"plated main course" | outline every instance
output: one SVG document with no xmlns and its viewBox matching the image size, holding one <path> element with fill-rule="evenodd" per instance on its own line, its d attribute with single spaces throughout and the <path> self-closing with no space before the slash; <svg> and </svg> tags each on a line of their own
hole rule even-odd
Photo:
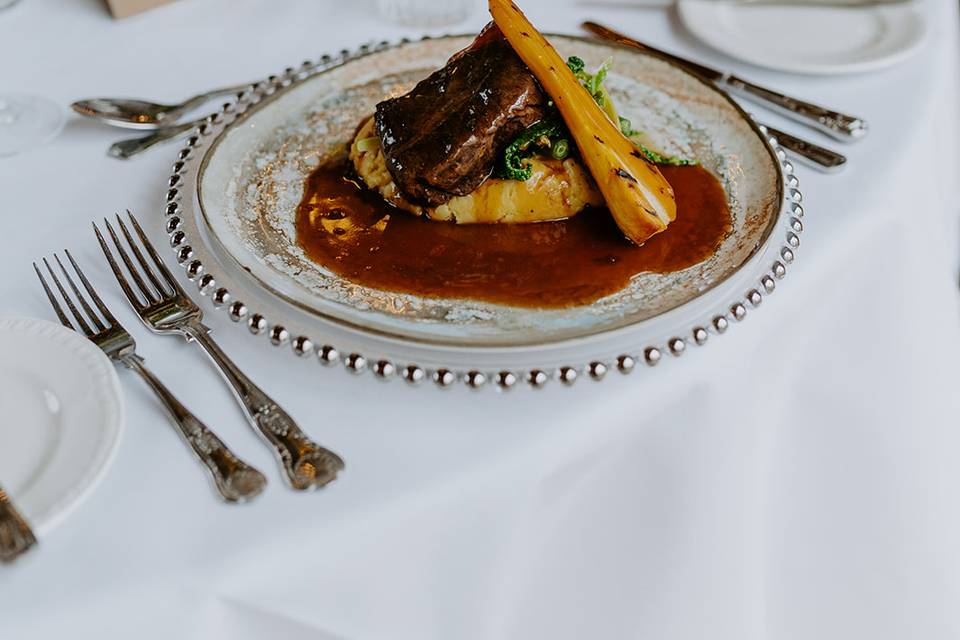
<svg viewBox="0 0 960 640">
<path fill-rule="evenodd" d="M 709 258 L 732 228 L 725 192 L 715 177 L 691 159 L 666 155 L 628 119 L 620 116 L 608 85 L 609 59 L 591 73 L 577 56 L 564 60 L 510 0 L 489 0 L 493 22 L 469 45 L 410 91 L 381 101 L 373 114 L 362 119 L 347 150 L 323 163 L 308 179 L 297 215 L 297 238 L 307 255 L 324 267 L 358 284 L 424 296 L 473 299 L 521 307 L 558 308 L 587 304 L 624 288 L 638 273 L 677 271 Z"/>
</svg>

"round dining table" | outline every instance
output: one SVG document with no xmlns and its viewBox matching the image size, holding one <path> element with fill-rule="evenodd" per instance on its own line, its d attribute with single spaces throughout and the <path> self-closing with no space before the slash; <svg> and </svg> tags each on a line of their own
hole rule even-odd
<svg viewBox="0 0 960 640">
<path fill-rule="evenodd" d="M 952 0 L 916 2 L 927 21 L 927 38 L 911 58 L 880 72 L 827 77 L 785 74 L 740 63 L 693 40 L 671 8 L 549 0 L 524 0 L 523 9 L 544 32 L 579 34 L 581 21 L 593 19 L 663 48 L 869 120 L 869 135 L 854 143 L 831 141 L 747 102 L 748 109 L 766 122 L 841 151 L 850 159 L 842 173 L 824 174 L 796 165 L 804 206 L 802 243 L 777 290 L 721 336 L 631 373 L 506 391 L 385 382 L 275 349 L 202 301 L 215 336 L 237 364 L 286 408 L 312 437 L 342 455 L 347 466 L 336 481 L 318 492 L 298 493 L 283 485 L 270 452 L 249 427 L 215 370 L 185 341 L 149 334 L 125 304 L 94 237 L 90 222 L 130 208 L 164 252 L 163 197 L 179 145 L 160 146 L 125 162 L 106 156 L 109 143 L 132 134 L 71 115 L 54 141 L 0 161 L 0 311 L 55 320 L 30 263 L 67 247 L 81 264 L 158 375 L 244 458 L 266 472 L 271 482 L 265 493 L 248 505 L 221 504 L 151 394 L 126 371 L 119 371 L 125 406 L 125 430 L 115 460 L 94 492 L 28 555 L 0 571 L 0 639 L 17 640 L 57 638 L 403 640 L 543 639 L 770 640 L 944 640 L 960 638 L 960 210 L 958 9 Z M 42 95 L 64 106 L 90 96 L 126 96 L 172 102 L 215 87 L 257 80 L 326 53 L 426 33 L 379 18 L 374 0 L 179 0 L 119 21 L 97 0 L 24 0 L 0 14 L 0 90 Z M 478 32 L 489 18 L 480 6 L 465 23 L 429 32 Z"/>
</svg>

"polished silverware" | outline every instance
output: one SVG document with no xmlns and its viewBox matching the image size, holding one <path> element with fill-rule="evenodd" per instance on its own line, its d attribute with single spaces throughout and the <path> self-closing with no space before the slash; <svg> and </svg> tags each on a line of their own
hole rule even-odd
<svg viewBox="0 0 960 640">
<path fill-rule="evenodd" d="M 163 104 L 140 100 L 119 98 L 95 98 L 80 100 L 73 103 L 70 107 L 78 114 L 101 121 L 112 126 L 144 130 L 155 129 L 175 123 L 181 116 L 215 98 L 239 93 L 247 89 L 250 85 L 237 85 L 213 90 L 194 96 L 177 104 Z"/>
<path fill-rule="evenodd" d="M 797 137 L 768 125 L 763 125 L 766 129 L 768 134 L 774 136 L 780 146 L 786 150 L 791 157 L 810 167 L 825 173 L 837 172 L 845 166 L 847 159 L 844 155 Z"/>
<path fill-rule="evenodd" d="M 108 148 L 108 155 L 120 159 L 128 159 L 145 151 L 158 144 L 175 139 L 186 134 L 207 121 L 206 117 L 192 121 L 160 128 L 147 135 L 139 137 L 125 139 L 114 143 Z"/>
<path fill-rule="evenodd" d="M 800 123 L 811 127 L 836 139 L 846 141 L 856 140 L 866 135 L 868 129 L 866 121 L 861 118 L 841 113 L 815 104 L 791 97 L 753 83 L 732 74 L 716 70 L 709 67 L 660 50 L 595 22 L 587 21 L 580 25 L 586 30 L 606 40 L 612 41 L 658 54 L 708 80 L 741 96 L 761 103 Z"/>
<path fill-rule="evenodd" d="M 838 170 L 845 165 L 847 159 L 843 155 L 795 136 L 793 136 L 773 129 L 767 126 L 771 133 L 777 137 L 783 147 L 795 157 L 811 167 L 828 172 Z M 127 139 L 114 143 L 108 150 L 108 155 L 121 159 L 127 159 L 145 151 L 157 144 L 174 139 L 186 134 L 206 121 L 206 117 L 204 119 L 160 129 L 146 136 Z"/>
<path fill-rule="evenodd" d="M 7 563 L 11 562 L 25 553 L 38 543 L 29 525 L 15 507 L 11 498 L 0 485 L 0 562 Z"/>
<path fill-rule="evenodd" d="M 175 139 L 188 133 L 206 122 L 208 118 L 202 118 L 178 124 L 169 112 L 162 121 L 148 127 L 137 127 L 143 129 L 152 129 L 153 133 L 146 136 L 122 140 L 115 143 L 108 149 L 108 155 L 120 159 L 128 159 L 145 151 L 158 144 Z M 280 76 L 269 76 L 265 82 L 282 84 L 297 76 L 304 76 L 340 63 L 345 59 L 345 51 L 340 56 L 334 57 L 327 55 L 322 56 L 318 62 L 305 61 L 297 68 L 289 67 Z M 255 82 L 248 85 L 236 86 L 210 92 L 197 97 L 224 95 L 231 93 L 239 94 L 250 88 L 256 88 L 260 83 Z M 386 42 L 381 42 L 380 45 L 364 45 L 368 50 L 373 46 L 384 46 Z M 85 115 L 91 114 L 79 111 Z"/>
<path fill-rule="evenodd" d="M 98 241 L 126 297 L 146 326 L 155 333 L 180 335 L 199 345 L 206 353 L 232 388 L 250 422 L 273 448 L 291 487 L 298 490 L 313 489 L 330 483 L 344 467 L 342 459 L 336 454 L 312 441 L 283 409 L 243 373 L 219 347 L 202 321 L 202 310 L 188 297 L 167 268 L 146 236 L 135 217 L 127 210 L 128 219 L 139 241 L 134 238 L 123 219 L 117 214 L 116 222 L 132 254 L 131 258 L 110 222 L 105 218 L 104 222 L 113 245 L 127 269 L 130 279 L 125 275 L 100 229 L 94 225 Z M 141 249 L 141 245 L 150 258 L 149 262 Z M 139 293 L 130 285 L 131 278 Z"/>
<path fill-rule="evenodd" d="M 766 128 L 769 134 L 777 138 L 778 142 L 790 156 L 817 170 L 824 172 L 834 172 L 843 168 L 847 160 L 845 156 L 837 152 L 774 128 L 768 125 L 761 125 Z M 601 37 L 629 46 L 642 49 L 647 48 L 637 41 L 601 26 L 587 22 L 583 26 Z M 690 69 L 696 74 L 697 69 Z"/>
<path fill-rule="evenodd" d="M 200 460 L 207 468 L 221 497 L 228 502 L 241 502 L 251 499 L 261 493 L 267 481 L 263 474 L 235 456 L 219 438 L 195 416 L 146 368 L 144 359 L 137 354 L 135 340 L 116 319 L 105 305 L 75 261 L 69 251 L 64 252 L 90 299 L 99 311 L 98 315 L 55 253 L 54 259 L 83 312 L 79 309 L 46 258 L 42 261 L 76 323 L 75 327 L 51 289 L 37 264 L 33 265 L 42 286 L 61 323 L 68 328 L 82 332 L 112 359 L 139 374 L 156 395 L 168 413 L 177 429 Z"/>
</svg>

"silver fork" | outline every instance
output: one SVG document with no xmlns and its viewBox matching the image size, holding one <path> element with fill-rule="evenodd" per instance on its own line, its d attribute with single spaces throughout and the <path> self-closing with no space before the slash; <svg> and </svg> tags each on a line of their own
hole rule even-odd
<svg viewBox="0 0 960 640">
<path fill-rule="evenodd" d="M 243 373 L 219 347 L 202 321 L 202 311 L 184 292 L 154 249 L 133 214 L 127 211 L 128 218 L 139 240 L 139 245 L 121 217 L 117 214 L 116 221 L 140 269 L 134 263 L 110 222 L 104 219 L 107 231 L 139 294 L 134 289 L 116 260 L 106 240 L 97 225 L 93 225 L 100 245 L 126 297 L 146 326 L 158 334 L 178 334 L 197 344 L 205 351 L 233 390 L 249 421 L 272 447 L 283 469 L 285 477 L 291 487 L 298 490 L 307 490 L 323 486 L 331 482 L 344 467 L 344 462 L 338 455 L 312 441 L 283 409 Z M 151 259 L 152 267 L 140 249 L 141 244 Z M 141 269 L 150 285 L 141 275 Z"/>
<path fill-rule="evenodd" d="M 99 311 L 99 317 L 75 283 L 58 256 L 54 254 L 55 261 L 83 312 L 77 306 L 46 258 L 42 261 L 76 323 L 75 327 L 54 294 L 37 264 L 32 263 L 45 292 L 61 323 L 68 328 L 82 332 L 112 359 L 139 374 L 156 395 L 166 409 L 178 430 L 196 455 L 208 470 L 221 497 L 228 502 L 240 502 L 248 500 L 261 493 L 267 482 L 263 474 L 235 456 L 219 438 L 195 416 L 146 368 L 144 360 L 136 352 L 136 342 L 110 312 L 68 251 L 64 252 L 90 299 Z"/>
<path fill-rule="evenodd" d="M 36 538 L 26 521 L 17 510 L 6 492 L 0 486 L 0 562 L 6 563 L 11 562 L 22 555 L 36 544 Z"/>
</svg>

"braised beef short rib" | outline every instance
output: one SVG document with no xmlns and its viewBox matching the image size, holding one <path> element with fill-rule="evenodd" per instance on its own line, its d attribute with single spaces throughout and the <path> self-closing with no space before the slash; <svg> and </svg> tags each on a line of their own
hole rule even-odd
<svg viewBox="0 0 960 640">
<path fill-rule="evenodd" d="M 546 116 L 547 100 L 538 83 L 494 25 L 484 30 L 472 45 L 452 57 L 445 67 L 432 74 L 405 95 L 380 102 L 376 107 L 375 123 L 390 173 L 401 192 L 410 200 L 430 206 L 440 205 L 454 197 L 471 193 L 489 177 L 500 153 L 519 133 Z"/>
</svg>

